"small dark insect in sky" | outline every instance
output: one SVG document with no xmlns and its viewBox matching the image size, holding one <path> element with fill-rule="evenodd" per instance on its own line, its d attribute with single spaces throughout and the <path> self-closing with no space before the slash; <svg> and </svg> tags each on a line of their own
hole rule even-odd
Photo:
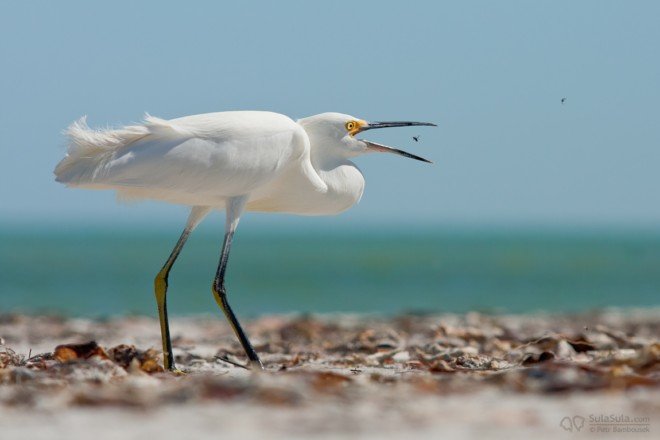
<svg viewBox="0 0 660 440">
<path fill-rule="evenodd" d="M 561 103 L 564 104 L 566 100 L 565 96 L 564 98 L 561 99 Z"/>
<path fill-rule="evenodd" d="M 418 142 L 420 137 L 418 134 L 418 136 L 414 136 L 412 137 L 415 142 Z"/>
</svg>

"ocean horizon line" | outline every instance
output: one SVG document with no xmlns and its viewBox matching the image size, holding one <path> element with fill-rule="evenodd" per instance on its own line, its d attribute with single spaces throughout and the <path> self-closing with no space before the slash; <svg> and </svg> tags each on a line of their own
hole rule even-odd
<svg viewBox="0 0 660 440">
<path fill-rule="evenodd" d="M 635 236 L 660 239 L 660 225 L 642 224 L 637 225 L 623 224 L 551 223 L 517 222 L 508 223 L 504 222 L 400 222 L 392 221 L 378 222 L 360 221 L 356 222 L 316 221 L 305 222 L 298 219 L 289 222 L 280 220 L 272 222 L 255 219 L 243 219 L 238 233 L 257 236 L 278 234 L 283 235 L 304 235 L 321 233 L 334 236 L 349 235 L 377 235 L 390 234 L 412 236 L 418 236 L 427 234 L 438 235 L 512 236 L 519 237 L 530 236 L 561 237 L 628 237 Z M 80 220 L 64 221 L 14 220 L 0 219 L 0 234 L 70 234 L 76 232 L 91 234 L 120 233 L 127 235 L 138 234 L 156 235 L 167 234 L 176 234 L 179 229 L 183 228 L 184 223 L 173 219 L 163 220 L 153 223 L 145 221 L 137 221 L 133 223 L 125 221 L 94 220 L 90 221 Z M 210 218 L 199 226 L 196 235 L 201 235 L 221 233 L 224 229 L 223 218 Z"/>
</svg>

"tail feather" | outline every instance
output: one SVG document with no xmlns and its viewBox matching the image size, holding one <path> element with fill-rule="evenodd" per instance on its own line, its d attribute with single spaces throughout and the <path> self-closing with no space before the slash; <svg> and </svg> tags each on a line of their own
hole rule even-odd
<svg viewBox="0 0 660 440">
<path fill-rule="evenodd" d="M 150 134 L 151 130 L 147 126 L 141 125 L 126 126 L 118 129 L 93 130 L 87 125 L 85 115 L 68 127 L 64 133 L 68 137 L 67 153 L 65 157 L 56 167 L 54 171 L 56 177 L 56 181 L 72 185 L 92 182 L 104 165 L 112 156 L 117 149 L 128 145 Z"/>
</svg>

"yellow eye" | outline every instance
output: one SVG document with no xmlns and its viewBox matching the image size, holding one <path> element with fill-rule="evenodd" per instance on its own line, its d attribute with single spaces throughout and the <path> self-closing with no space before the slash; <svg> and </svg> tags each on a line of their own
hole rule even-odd
<svg viewBox="0 0 660 440">
<path fill-rule="evenodd" d="M 352 121 L 348 121 L 345 126 L 347 130 L 348 131 L 350 132 L 354 130 L 357 126 L 356 122 Z"/>
</svg>

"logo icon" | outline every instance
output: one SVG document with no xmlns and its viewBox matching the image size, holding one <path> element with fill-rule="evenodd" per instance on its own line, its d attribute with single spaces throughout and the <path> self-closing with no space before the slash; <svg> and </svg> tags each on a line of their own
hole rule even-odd
<svg viewBox="0 0 660 440">
<path fill-rule="evenodd" d="M 562 418 L 559 425 L 566 431 L 571 432 L 579 432 L 584 426 L 585 422 L 585 418 L 581 416 L 574 416 L 572 417 L 566 416 Z"/>
</svg>

